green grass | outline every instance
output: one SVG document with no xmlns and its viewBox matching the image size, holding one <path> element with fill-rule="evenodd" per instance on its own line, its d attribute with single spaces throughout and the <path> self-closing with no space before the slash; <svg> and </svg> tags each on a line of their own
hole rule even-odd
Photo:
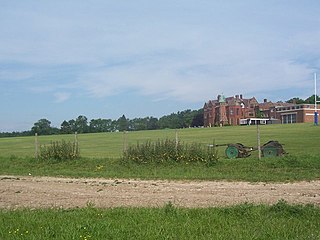
<svg viewBox="0 0 320 240">
<path fill-rule="evenodd" d="M 87 208 L 79 209 L 24 209 L 12 210 L 0 209 L 0 239 L 140 239 L 320 239 L 320 208 L 310 205 L 289 205 L 281 201 L 273 206 L 244 204 L 231 207 L 195 209 L 176 208 L 171 203 L 159 208 L 129 208 L 97 209 L 89 203 Z M 277 139 L 289 153 L 286 157 L 257 159 L 257 151 L 245 159 L 225 159 L 224 154 L 224 147 L 219 148 L 220 158 L 215 165 L 208 167 L 200 163 L 186 164 L 177 163 L 155 164 L 122 164 L 119 159 L 123 150 L 125 134 L 121 133 L 78 134 L 81 157 L 79 160 L 60 161 L 41 161 L 34 159 L 34 137 L 0 138 L 0 174 L 52 176 L 120 178 L 216 180 L 271 181 L 279 182 L 320 179 L 320 159 L 319 152 L 320 128 L 309 124 L 295 124 L 293 125 L 277 125 L 261 126 L 261 143 Z M 198 129 L 178 129 L 179 140 L 186 143 L 196 142 L 205 145 L 211 144 L 215 140 L 216 144 L 241 142 L 247 146 L 256 146 L 256 126 L 245 126 L 243 127 L 233 127 Z M 126 136 L 129 145 L 150 140 L 155 141 L 159 139 L 175 139 L 175 130 L 158 130 L 154 131 L 128 132 Z M 40 136 L 38 140 L 42 144 L 48 144 L 52 141 L 73 140 L 74 135 L 61 135 L 57 136 Z"/>
<path fill-rule="evenodd" d="M 293 155 L 306 154 L 313 154 L 315 155 L 320 153 L 320 127 L 316 127 L 311 124 L 293 124 L 289 125 L 271 125 L 261 126 L 261 144 L 272 140 L 277 140 L 284 145 L 286 151 Z M 211 144 L 214 139 L 216 144 L 231 143 L 242 143 L 247 146 L 257 146 L 256 126 L 235 126 L 237 127 L 209 128 L 178 129 L 178 133 L 179 141 L 187 143 L 197 142 L 206 145 Z M 79 134 L 78 139 L 82 157 L 95 158 L 113 158 L 121 156 L 125 140 L 125 135 L 121 132 L 116 133 Z M 34 144 L 35 140 L 34 137 L 18 137 L 14 138 L 0 138 L 0 156 L 7 157 L 14 155 L 21 157 L 26 156 L 34 156 L 35 148 Z M 175 139 L 175 130 L 166 129 L 168 130 L 143 131 L 129 132 L 126 134 L 127 144 L 135 144 L 138 142 L 144 142 L 148 140 L 155 141 L 159 139 Z M 74 139 L 74 135 L 53 135 L 51 136 L 39 136 L 38 140 L 40 144 L 48 144 L 52 141 L 59 141 L 63 139 L 69 141 Z M 224 147 L 219 147 L 221 157 L 224 155 Z M 253 152 L 253 156 L 257 157 L 257 152 Z"/>
<path fill-rule="evenodd" d="M 0 174 L 19 175 L 36 175 L 82 177 L 127 178 L 160 179 L 238 180 L 249 181 L 275 181 L 279 182 L 320 179 L 320 146 L 320 128 L 309 124 L 295 124 L 291 125 L 275 125 L 261 126 L 261 143 L 271 140 L 277 140 L 284 145 L 285 150 L 290 153 L 286 156 L 279 158 L 267 158 L 257 159 L 257 152 L 253 152 L 251 157 L 243 159 L 225 159 L 224 154 L 225 147 L 218 148 L 220 158 L 218 162 L 209 168 L 202 164 L 180 164 L 176 163 L 158 164 L 120 164 L 119 158 L 123 149 L 124 133 L 83 134 L 78 136 L 80 151 L 82 158 L 78 160 L 61 162 L 47 161 L 39 161 L 34 159 L 34 137 L 4 138 L 0 139 Z M 185 143 L 196 142 L 207 146 L 215 140 L 216 144 L 240 142 L 248 146 L 256 146 L 256 126 L 245 126 L 241 127 L 208 128 L 204 129 L 178 129 L 179 140 Z M 129 145 L 144 142 L 148 140 L 169 139 L 175 139 L 175 130 L 159 130 L 155 131 L 128 132 L 126 137 Z M 73 139 L 74 135 L 60 135 L 58 136 L 39 136 L 39 142 L 48 144 L 52 141 L 64 139 L 68 141 Z"/>
<path fill-rule="evenodd" d="M 32 210 L 28 209 L 10 210 L 0 210 L 0 239 L 77 239 L 224 239 L 267 239 L 320 239 L 320 208 L 310 205 L 287 205 L 284 201 L 280 201 L 273 206 L 244 204 L 232 207 L 195 209 L 176 208 L 170 203 L 160 208 L 126 208 L 98 209 L 90 205 L 86 208 L 80 209 L 44 209 Z"/>
<path fill-rule="evenodd" d="M 320 178 L 320 162 L 318 157 L 305 155 L 303 158 L 290 157 L 276 158 L 265 158 L 260 161 L 254 158 L 240 159 L 223 159 L 214 165 L 209 167 L 203 164 L 197 163 L 190 164 L 182 163 L 152 164 L 138 164 L 134 163 L 128 164 L 123 164 L 117 159 L 99 159 L 101 158 L 88 159 L 84 158 L 77 160 L 61 162 L 55 161 L 38 161 L 32 158 L 18 158 L 14 157 L 8 158 L 0 158 L 1 163 L 0 168 L 0 174 L 15 175 L 28 175 L 29 173 L 35 176 L 58 176 L 73 177 L 77 178 L 82 177 L 121 178 L 160 179 L 171 179 L 180 180 L 184 179 L 203 180 L 224 180 L 237 181 L 237 180 L 254 182 L 261 181 L 283 182 L 305 180 L 314 180 Z"/>
</svg>

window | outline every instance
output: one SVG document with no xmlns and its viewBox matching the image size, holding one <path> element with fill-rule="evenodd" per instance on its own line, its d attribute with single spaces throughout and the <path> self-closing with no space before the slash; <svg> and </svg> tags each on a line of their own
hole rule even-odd
<svg viewBox="0 0 320 240">
<path fill-rule="evenodd" d="M 230 109 L 230 115 L 233 115 L 233 109 Z"/>
<path fill-rule="evenodd" d="M 297 121 L 297 114 L 296 113 L 292 114 L 282 115 L 282 122 L 283 124 L 287 124 L 296 123 Z"/>
</svg>

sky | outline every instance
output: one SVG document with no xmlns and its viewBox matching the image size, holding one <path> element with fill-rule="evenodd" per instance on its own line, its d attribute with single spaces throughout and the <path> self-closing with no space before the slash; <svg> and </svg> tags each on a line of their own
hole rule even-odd
<svg viewBox="0 0 320 240">
<path fill-rule="evenodd" d="M 81 0 L 0 0 L 0 132 L 30 130 L 34 123 L 43 118 L 48 119 L 54 127 L 59 127 L 64 120 L 76 119 L 80 115 L 86 116 L 88 120 L 100 118 L 117 119 L 124 114 L 128 118 L 152 116 L 159 117 L 188 109 L 196 110 L 202 108 L 204 103 L 220 94 L 227 96 L 242 94 L 244 98 L 256 97 L 259 102 L 265 99 L 276 101 L 284 101 L 294 97 L 306 98 L 314 94 L 314 73 L 320 73 L 320 1 L 316 0 L 166 0 Z"/>
</svg>

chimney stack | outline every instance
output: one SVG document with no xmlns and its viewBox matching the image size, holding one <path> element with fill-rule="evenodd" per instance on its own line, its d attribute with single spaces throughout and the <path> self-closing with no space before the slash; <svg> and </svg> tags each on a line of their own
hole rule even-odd
<svg viewBox="0 0 320 240">
<path fill-rule="evenodd" d="M 267 99 L 264 99 L 264 103 L 267 103 Z"/>
</svg>

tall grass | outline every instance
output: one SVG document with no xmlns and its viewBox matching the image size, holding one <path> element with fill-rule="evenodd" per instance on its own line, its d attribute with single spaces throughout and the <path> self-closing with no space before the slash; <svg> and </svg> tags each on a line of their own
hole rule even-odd
<svg viewBox="0 0 320 240">
<path fill-rule="evenodd" d="M 67 142 L 64 140 L 60 141 L 57 141 L 53 142 L 52 141 L 50 145 L 41 145 L 40 150 L 39 159 L 42 160 L 57 160 L 59 161 L 72 160 L 80 158 L 80 154 L 79 147 L 77 143 L 78 142 Z"/>
<path fill-rule="evenodd" d="M 165 140 L 160 140 L 153 142 L 149 140 L 143 144 L 130 145 L 124 152 L 122 159 L 122 163 L 134 162 L 139 164 L 175 162 L 180 163 L 202 163 L 208 166 L 214 165 L 218 160 L 218 155 L 215 149 L 214 145 L 208 146 L 204 146 L 198 143 L 185 144 L 174 140 L 167 139 Z"/>
<path fill-rule="evenodd" d="M 178 208 L 169 203 L 159 208 L 125 208 L 99 209 L 89 204 L 87 208 L 81 209 L 42 209 L 34 210 L 28 209 L 8 210 L 0 209 L 0 239 L 102 239 L 210 239 L 300 239 L 320 239 L 320 208 L 310 205 L 289 205 L 281 201 L 272 206 L 262 205 L 257 206 L 250 204 L 245 204 L 229 207 L 218 208 L 192 209 Z"/>
</svg>

